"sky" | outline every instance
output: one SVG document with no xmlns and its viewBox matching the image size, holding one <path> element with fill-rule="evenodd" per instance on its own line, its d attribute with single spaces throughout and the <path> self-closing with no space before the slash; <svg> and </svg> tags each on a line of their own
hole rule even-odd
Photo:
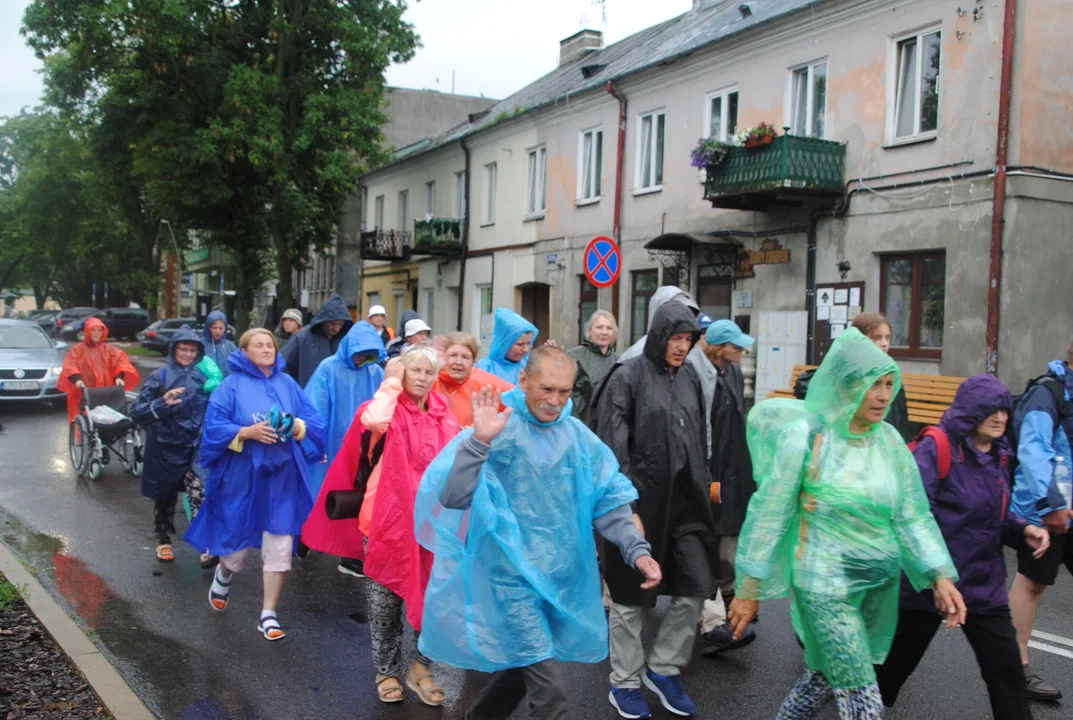
<svg viewBox="0 0 1073 720">
<path fill-rule="evenodd" d="M 387 79 L 392 86 L 452 92 L 452 73 L 454 73 L 454 93 L 502 99 L 557 67 L 559 41 L 585 28 L 604 30 L 606 45 L 689 10 L 693 0 L 604 0 L 602 8 L 599 0 L 541 0 L 533 3 L 516 0 L 412 0 L 404 17 L 415 26 L 423 45 L 409 63 L 388 68 Z M 27 0 L 0 0 L 0 112 L 0 116 L 17 114 L 22 107 L 37 105 L 42 89 L 40 65 L 18 31 Z"/>
</svg>

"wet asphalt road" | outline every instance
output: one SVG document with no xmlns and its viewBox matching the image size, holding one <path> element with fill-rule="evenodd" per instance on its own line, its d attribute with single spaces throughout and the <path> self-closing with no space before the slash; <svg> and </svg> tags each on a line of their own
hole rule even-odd
<svg viewBox="0 0 1073 720">
<path fill-rule="evenodd" d="M 13 548 L 115 664 L 124 677 L 155 713 L 170 720 L 279 719 L 458 719 L 484 683 L 486 677 L 440 666 L 433 668 L 449 699 L 442 710 L 424 707 L 408 692 L 405 705 L 382 706 L 376 699 L 364 610 L 363 582 L 337 573 L 332 557 L 313 556 L 296 564 L 285 589 L 279 614 L 289 636 L 279 643 L 267 643 L 255 630 L 260 608 L 261 586 L 255 563 L 234 581 L 231 605 L 225 613 L 213 613 L 206 600 L 212 573 L 199 569 L 194 549 L 176 542 L 177 562 L 166 566 L 153 559 L 152 502 L 140 497 L 138 482 L 113 463 L 96 483 L 76 479 L 67 458 L 65 415 L 42 405 L 2 405 L 0 417 L 0 537 Z M 788 620 L 785 600 L 762 605 L 757 641 L 749 647 L 716 660 L 698 656 L 683 676 L 703 718 L 771 718 L 803 667 Z M 892 718 L 974 720 L 992 717 L 969 646 L 957 631 L 941 632 L 919 669 L 905 688 Z M 574 704 L 571 717 L 598 720 L 618 717 L 607 703 L 607 662 L 597 666 L 569 665 L 566 669 L 569 696 Z M 1066 638 L 1073 636 L 1073 582 L 1065 575 L 1045 598 L 1036 629 Z M 1073 695 L 1073 659 L 1035 650 L 1032 661 L 1041 674 Z M 1036 719 L 1073 718 L 1073 698 L 1065 704 L 1034 704 Z M 672 718 L 651 699 L 656 717 Z M 182 533 L 186 522 L 179 511 L 176 519 Z M 837 717 L 830 707 L 822 718 Z"/>
</svg>

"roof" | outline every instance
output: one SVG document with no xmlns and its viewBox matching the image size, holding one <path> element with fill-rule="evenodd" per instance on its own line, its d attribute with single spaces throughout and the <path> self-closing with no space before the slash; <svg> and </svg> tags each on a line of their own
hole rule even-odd
<svg viewBox="0 0 1073 720">
<path fill-rule="evenodd" d="M 690 54 L 702 48 L 824 2 L 824 0 L 760 0 L 748 3 L 751 14 L 744 18 L 736 1 L 691 10 L 679 16 L 641 31 L 605 48 L 592 51 L 573 63 L 556 69 L 494 105 L 485 113 L 434 137 L 398 152 L 389 165 L 417 156 L 487 129 L 504 121 L 543 108 L 569 96 L 602 87 L 608 83 Z"/>
</svg>

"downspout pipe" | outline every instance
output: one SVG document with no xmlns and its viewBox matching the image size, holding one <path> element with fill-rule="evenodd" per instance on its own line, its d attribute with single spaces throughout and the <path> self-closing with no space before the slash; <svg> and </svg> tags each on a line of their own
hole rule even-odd
<svg viewBox="0 0 1073 720">
<path fill-rule="evenodd" d="M 815 364 L 815 334 L 817 282 L 816 278 L 817 266 L 818 221 L 824 215 L 824 211 L 815 211 L 810 214 L 810 220 L 807 232 L 806 292 L 806 304 L 808 316 L 807 325 L 806 364 Z"/>
<path fill-rule="evenodd" d="M 1015 49 L 1017 0 L 1005 0 L 997 140 L 995 177 L 993 185 L 993 199 L 986 335 L 986 371 L 991 374 L 998 374 L 998 347 L 1005 210 L 1013 62 Z"/>
<path fill-rule="evenodd" d="M 465 275 L 468 247 L 470 220 L 470 203 L 471 159 L 470 150 L 466 143 L 466 137 L 461 137 L 459 142 L 464 154 L 464 216 L 462 220 L 462 250 L 460 258 L 458 308 L 457 306 L 456 331 L 463 331 Z M 479 327 L 474 334 L 479 336 Z"/>
<path fill-rule="evenodd" d="M 619 93 L 612 82 L 608 81 L 604 89 L 619 102 L 619 113 L 616 164 L 615 191 L 613 218 L 613 238 L 619 249 L 620 257 L 620 269 L 623 262 L 621 236 L 621 218 L 622 206 L 625 145 L 627 122 L 627 101 L 625 96 Z M 618 318 L 620 300 L 619 279 L 612 286 L 612 315 Z"/>
</svg>

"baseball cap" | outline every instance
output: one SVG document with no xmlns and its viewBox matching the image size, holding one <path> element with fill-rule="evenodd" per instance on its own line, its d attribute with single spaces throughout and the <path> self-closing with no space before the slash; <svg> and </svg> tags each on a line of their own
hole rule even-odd
<svg viewBox="0 0 1073 720">
<path fill-rule="evenodd" d="M 702 331 L 707 330 L 708 327 L 713 323 L 713 319 L 708 315 L 704 313 L 700 313 L 696 319 Z"/>
<path fill-rule="evenodd" d="M 707 329 L 705 337 L 709 345 L 721 345 L 729 343 L 741 348 L 747 348 L 755 343 L 754 338 L 746 335 L 736 323 L 726 319 L 713 322 Z"/>
<path fill-rule="evenodd" d="M 369 310 L 367 317 L 371 317 L 375 315 L 386 315 L 386 309 L 381 305 L 373 305 Z"/>
<path fill-rule="evenodd" d="M 407 338 L 411 337 L 422 331 L 426 331 L 431 333 L 431 329 L 424 321 L 419 318 L 408 321 L 405 325 L 404 330 L 404 336 Z"/>
</svg>

